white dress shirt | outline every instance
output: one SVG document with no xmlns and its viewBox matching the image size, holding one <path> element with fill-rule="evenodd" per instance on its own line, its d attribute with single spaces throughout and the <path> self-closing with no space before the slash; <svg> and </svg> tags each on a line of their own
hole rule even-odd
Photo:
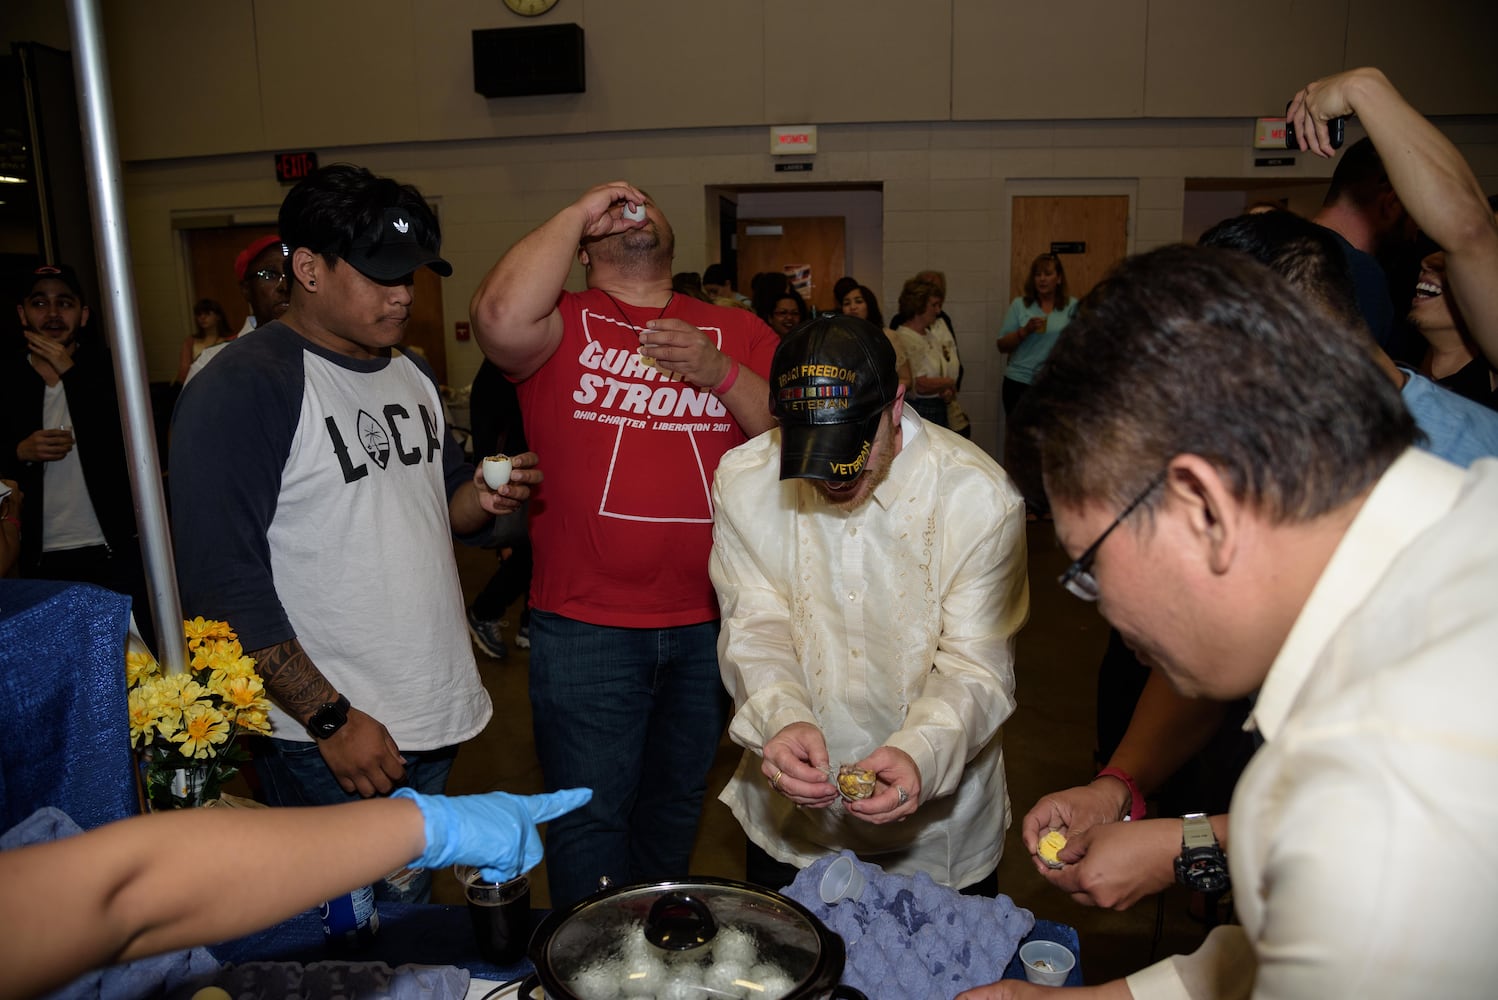
<svg viewBox="0 0 1498 1000">
<path fill-rule="evenodd" d="M 852 512 L 833 508 L 807 480 L 779 480 L 779 430 L 768 432 L 726 454 L 714 482 L 715 524 L 710 573 L 721 604 L 720 665 L 737 710 L 729 733 L 747 752 L 722 796 L 752 840 L 780 861 L 803 867 L 829 851 L 848 848 L 898 874 L 925 871 L 939 883 L 961 887 L 981 879 L 996 868 L 1009 818 L 999 728 L 1014 709 L 1013 641 L 1028 614 L 1024 506 L 1008 476 L 982 450 L 945 429 L 929 427 L 908 409 L 902 421 L 903 447 L 871 499 Z M 856 762 L 883 744 L 911 755 L 922 777 L 921 807 L 907 822 L 877 826 L 850 817 L 840 806 L 801 810 L 767 786 L 759 767 L 764 744 L 788 724 L 810 722 L 823 732 L 833 764 Z"/>
<path fill-rule="evenodd" d="M 1134 997 L 1483 997 L 1498 994 L 1498 836 L 1498 531 L 1498 460 L 1482 459 L 1467 471 L 1411 449 L 1385 473 L 1350 526 L 1287 637 L 1260 691 L 1250 720 L 1267 740 L 1238 781 L 1231 807 L 1229 858 L 1240 925 L 1218 929 L 1195 954 L 1165 960 L 1127 979 Z"/>
</svg>

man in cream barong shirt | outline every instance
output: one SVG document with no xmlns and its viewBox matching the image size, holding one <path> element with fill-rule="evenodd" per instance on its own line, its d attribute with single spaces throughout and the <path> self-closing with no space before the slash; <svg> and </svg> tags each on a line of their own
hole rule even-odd
<svg viewBox="0 0 1498 1000">
<path fill-rule="evenodd" d="M 732 809 L 749 838 L 748 878 L 779 888 L 820 855 L 845 848 L 900 875 L 923 871 L 939 883 L 991 894 L 1009 815 L 999 730 L 1014 708 L 1014 642 L 1028 612 L 1024 504 L 1009 478 L 982 449 L 906 410 L 890 343 L 879 329 L 855 317 L 839 316 L 808 322 L 781 342 L 772 365 L 771 402 L 781 426 L 727 453 L 714 482 L 714 545 L 709 569 L 722 609 L 719 662 L 736 710 L 729 733 L 746 753 L 721 799 Z M 843 802 L 829 776 L 842 763 L 876 772 L 876 793 L 863 801 Z"/>
<path fill-rule="evenodd" d="M 1297 299 L 1290 285 L 1243 253 L 1180 245 L 1129 259 L 1089 293 L 1016 416 L 1015 451 L 1024 468 L 1039 470 L 1061 546 L 1076 559 L 1059 582 L 1090 600 L 1139 654 L 1183 695 L 1225 701 L 1256 694 L 1249 722 L 1265 740 L 1234 789 L 1225 848 L 1238 923 L 1216 929 L 1193 955 L 1168 958 L 1122 980 L 1087 988 L 1099 998 L 1492 997 L 1498 969 L 1492 934 L 1498 920 L 1498 741 L 1495 731 L 1498 567 L 1498 462 L 1482 458 L 1465 471 L 1415 448 L 1415 427 L 1393 384 L 1370 358 L 1363 328 Z M 1184 824 L 1178 818 L 1133 823 L 1147 842 L 1181 844 Z M 962 994 L 961 1000 L 1011 1000 L 1033 994 L 1003 981 Z"/>
</svg>

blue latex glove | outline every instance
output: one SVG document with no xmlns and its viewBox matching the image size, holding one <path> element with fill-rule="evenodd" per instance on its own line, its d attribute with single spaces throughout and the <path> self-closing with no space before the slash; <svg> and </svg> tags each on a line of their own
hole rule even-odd
<svg viewBox="0 0 1498 1000">
<path fill-rule="evenodd" d="M 535 867 L 543 858 L 543 848 L 535 825 L 568 813 L 591 800 L 593 790 L 586 788 L 567 789 L 541 795 L 521 796 L 500 792 L 453 797 L 421 794 L 402 787 L 390 796 L 410 799 L 423 811 L 426 851 L 412 863 L 411 867 L 436 868 L 465 863 L 479 868 L 483 878 L 492 882 L 505 882 Z"/>
</svg>

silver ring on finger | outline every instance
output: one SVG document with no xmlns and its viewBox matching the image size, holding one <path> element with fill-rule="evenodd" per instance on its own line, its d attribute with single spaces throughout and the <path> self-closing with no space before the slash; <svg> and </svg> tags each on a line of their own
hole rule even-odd
<svg viewBox="0 0 1498 1000">
<path fill-rule="evenodd" d="M 897 806 L 903 806 L 909 801 L 909 793 L 901 786 L 896 786 L 898 798 Z"/>
</svg>

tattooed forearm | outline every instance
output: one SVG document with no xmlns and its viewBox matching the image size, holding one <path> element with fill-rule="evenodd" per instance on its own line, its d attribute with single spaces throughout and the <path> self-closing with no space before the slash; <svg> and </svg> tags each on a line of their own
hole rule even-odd
<svg viewBox="0 0 1498 1000">
<path fill-rule="evenodd" d="M 310 660 L 297 639 L 293 638 L 284 642 L 249 653 L 254 659 L 267 691 L 279 706 L 304 724 L 322 704 L 336 700 L 337 691 Z"/>
</svg>

